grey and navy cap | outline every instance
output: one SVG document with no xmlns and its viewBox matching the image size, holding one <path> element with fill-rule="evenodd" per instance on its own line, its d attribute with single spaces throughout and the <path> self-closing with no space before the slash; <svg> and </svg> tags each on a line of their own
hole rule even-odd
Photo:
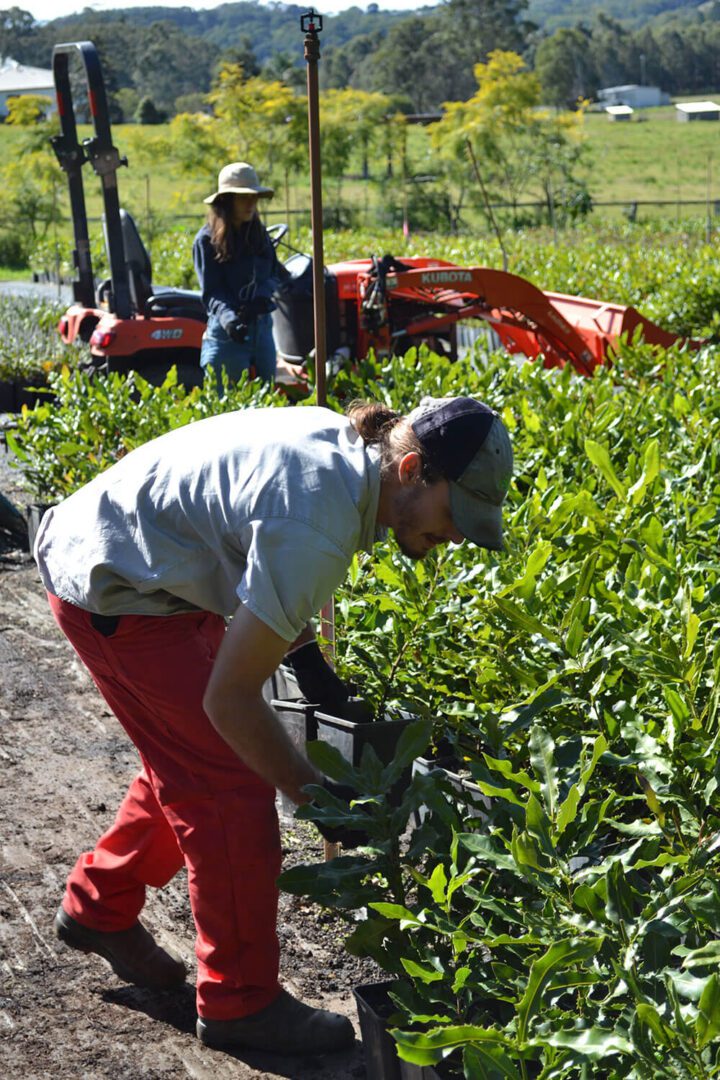
<svg viewBox="0 0 720 1080">
<path fill-rule="evenodd" d="M 513 453 L 508 432 L 498 414 L 482 402 L 469 397 L 444 398 L 424 398 L 418 407 L 409 414 L 408 420 L 421 445 L 428 463 L 449 480 L 451 513 L 454 525 L 468 539 L 480 546 L 492 550 L 503 550 L 502 506 L 513 474 Z"/>
</svg>

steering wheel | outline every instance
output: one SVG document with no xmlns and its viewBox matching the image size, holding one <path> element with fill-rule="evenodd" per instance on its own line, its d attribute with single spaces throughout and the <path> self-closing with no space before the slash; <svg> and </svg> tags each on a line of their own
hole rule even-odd
<svg viewBox="0 0 720 1080">
<path fill-rule="evenodd" d="M 288 223 L 279 223 L 274 225 L 267 227 L 267 231 L 273 245 L 276 249 L 280 242 L 287 233 L 289 229 Z"/>
</svg>

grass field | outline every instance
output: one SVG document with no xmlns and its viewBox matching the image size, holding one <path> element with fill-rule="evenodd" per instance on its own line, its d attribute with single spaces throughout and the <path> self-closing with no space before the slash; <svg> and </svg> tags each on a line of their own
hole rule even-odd
<svg viewBox="0 0 720 1080">
<path fill-rule="evenodd" d="M 661 200 L 673 203 L 689 200 L 713 201 L 720 196 L 720 122 L 706 121 L 681 123 L 676 120 L 674 106 L 637 111 L 629 122 L 611 123 L 604 114 L 589 114 L 586 118 L 586 130 L 593 161 L 589 187 L 596 201 L 634 201 Z"/>
<path fill-rule="evenodd" d="M 588 113 L 584 122 L 588 146 L 587 183 L 596 207 L 595 218 L 617 222 L 632 202 L 639 203 L 637 219 L 703 219 L 714 213 L 715 199 L 720 200 L 720 122 L 678 123 L 674 106 L 637 111 L 629 123 L 610 123 L 604 113 Z M 205 169 L 191 175 L 183 174 L 162 147 L 166 128 L 117 125 L 112 132 L 120 152 L 128 157 L 130 167 L 118 173 L 121 202 L 135 215 L 144 237 L 151 240 L 154 231 L 164 231 L 171 218 L 192 233 L 203 222 L 205 210 L 202 200 L 212 189 L 218 163 L 209 162 Z M 386 162 L 379 157 L 371 162 L 371 181 L 359 180 L 360 162 L 351 162 L 351 175 L 343 181 L 340 198 L 355 208 L 360 222 L 370 229 L 379 225 L 378 212 L 384 198 L 381 186 Z M 275 177 L 277 196 L 267 207 L 269 223 L 287 218 L 295 226 L 308 225 L 310 199 L 308 175 L 294 174 L 286 188 L 281 177 Z M 426 129 L 412 128 L 408 148 L 416 172 L 432 175 L 433 165 Z M 96 228 L 102 209 L 99 180 L 87 166 L 84 173 L 86 199 L 92 233 Z M 0 161 L 17 160 L 24 132 L 0 125 Z M 65 183 L 60 183 L 57 196 L 65 221 L 58 235 L 69 238 L 69 204 Z M 472 231 L 488 229 L 483 215 L 468 208 L 465 219 Z M 333 207 L 338 199 L 336 183 L 324 183 L 324 207 Z M 80 128 L 80 139 L 92 134 L 90 127 Z M 654 207 L 641 205 L 653 201 L 666 204 Z M 398 204 L 402 201 L 397 187 L 393 190 Z M 467 202 L 479 202 L 471 191 Z M 681 206 L 686 201 L 695 201 L 695 206 Z"/>
</svg>

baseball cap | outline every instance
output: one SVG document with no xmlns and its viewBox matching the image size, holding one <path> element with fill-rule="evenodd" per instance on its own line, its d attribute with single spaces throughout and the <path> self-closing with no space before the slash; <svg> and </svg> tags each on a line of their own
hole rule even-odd
<svg viewBox="0 0 720 1080">
<path fill-rule="evenodd" d="M 420 443 L 428 462 L 449 481 L 451 511 L 454 524 L 467 539 L 482 547 L 492 550 L 503 550 L 502 508 L 513 473 L 513 455 L 509 435 L 498 414 L 482 402 L 469 397 L 457 397 L 448 399 L 424 398 L 418 407 L 409 414 L 408 420 Z"/>
</svg>

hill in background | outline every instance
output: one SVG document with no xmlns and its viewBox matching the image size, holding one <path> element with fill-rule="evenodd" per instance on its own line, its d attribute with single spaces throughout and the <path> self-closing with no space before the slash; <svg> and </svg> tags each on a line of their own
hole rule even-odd
<svg viewBox="0 0 720 1080">
<path fill-rule="evenodd" d="M 516 51 L 539 75 L 547 104 L 574 107 L 579 99 L 594 99 L 599 87 L 644 81 L 674 94 L 705 94 L 720 84 L 720 1 L 678 3 L 674 0 L 605 0 L 601 3 L 564 0 L 449 0 L 407 12 L 380 11 L 375 3 L 324 17 L 319 75 L 321 87 L 385 93 L 393 99 L 392 108 L 418 113 L 437 110 L 446 101 L 467 100 L 477 89 L 473 68 L 496 49 Z M 179 111 L 199 111 L 221 62 L 241 63 L 245 75 L 282 81 L 302 91 L 306 77 L 300 16 L 308 9 L 297 4 L 226 3 L 210 11 L 152 6 L 96 12 L 89 9 L 42 24 L 18 7 L 7 9 L 0 20 L 0 55 L 36 66 L 48 67 L 53 45 L 59 41 L 91 39 L 100 53 L 115 120 L 154 117 L 160 120 Z"/>
</svg>

